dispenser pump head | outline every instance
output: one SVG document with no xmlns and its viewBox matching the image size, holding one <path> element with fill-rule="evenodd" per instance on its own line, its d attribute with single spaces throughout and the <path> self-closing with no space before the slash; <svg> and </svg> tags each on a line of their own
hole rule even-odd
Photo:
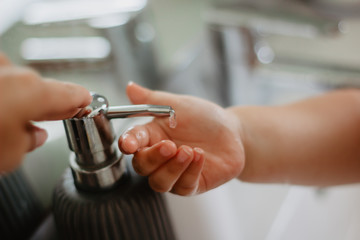
<svg viewBox="0 0 360 240">
<path fill-rule="evenodd" d="M 88 106 L 84 108 L 72 118 L 63 121 L 68 142 L 70 148 L 74 153 L 70 159 L 70 165 L 74 178 L 76 186 L 81 189 L 98 190 L 111 188 L 118 182 L 125 171 L 125 161 L 121 161 L 122 157 L 114 143 L 116 137 L 110 119 L 117 118 L 123 118 L 143 116 L 153 116 L 157 117 L 170 116 L 170 127 L 174 127 L 175 112 L 170 106 L 152 105 L 127 105 L 110 107 L 107 99 L 103 96 L 92 92 L 93 99 L 92 103 Z"/>
</svg>

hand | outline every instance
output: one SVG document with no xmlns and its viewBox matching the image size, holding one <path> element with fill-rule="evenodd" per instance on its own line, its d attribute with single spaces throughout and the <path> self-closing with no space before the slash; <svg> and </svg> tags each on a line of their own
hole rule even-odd
<svg viewBox="0 0 360 240">
<path fill-rule="evenodd" d="M 68 118 L 76 114 L 80 108 L 87 106 L 91 101 L 91 96 L 89 92 L 82 87 L 72 84 L 43 79 L 35 72 L 29 69 L 12 66 L 5 56 L 0 53 L 0 157 L 0 172 L 6 172 L 15 169 L 20 163 L 26 153 L 42 145 L 45 141 L 47 137 L 46 131 L 33 125 L 30 121 L 57 120 Z"/>
<path fill-rule="evenodd" d="M 213 103 L 198 98 L 149 90 L 132 83 L 127 86 L 127 94 L 133 104 L 144 104 L 171 105 L 176 112 L 177 124 L 176 128 L 169 128 L 169 118 L 155 118 L 149 123 L 128 130 L 119 138 L 119 146 L 122 152 L 129 154 L 134 154 L 133 163 L 134 168 L 137 173 L 144 176 L 149 176 L 149 184 L 155 191 L 164 192 L 169 191 L 181 195 L 192 195 L 210 190 L 238 176 L 244 167 L 244 149 L 240 134 L 240 125 L 235 116 L 230 112 Z"/>
</svg>

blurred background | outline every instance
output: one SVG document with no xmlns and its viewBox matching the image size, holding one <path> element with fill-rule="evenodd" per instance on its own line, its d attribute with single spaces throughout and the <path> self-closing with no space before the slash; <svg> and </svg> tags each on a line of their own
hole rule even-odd
<svg viewBox="0 0 360 240">
<path fill-rule="evenodd" d="M 131 0 L 50 0 L 46 1 L 18 0 L 0 0 L 0 50 L 6 53 L 15 64 L 33 67 L 45 76 L 64 81 L 76 82 L 91 90 L 107 96 L 111 105 L 129 104 L 125 94 L 125 86 L 130 80 L 150 88 L 197 96 L 211 100 L 223 106 L 253 104 L 270 105 L 287 103 L 342 87 L 358 87 L 360 82 L 360 3 L 355 0 Z M 319 188 L 269 184 L 249 184 L 234 180 L 205 194 L 193 197 L 183 197 L 165 194 L 178 240 L 201 239 L 213 240 L 224 239 L 274 240 L 279 239 L 360 239 L 360 185 L 351 185 L 327 188 Z M 26 177 L 45 209 L 50 206 L 52 190 L 67 166 L 69 153 L 62 121 L 38 123 L 49 131 L 49 138 L 46 145 L 27 155 L 22 168 Z M 114 120 L 116 130 L 119 135 L 127 128 L 145 120 Z"/>
</svg>

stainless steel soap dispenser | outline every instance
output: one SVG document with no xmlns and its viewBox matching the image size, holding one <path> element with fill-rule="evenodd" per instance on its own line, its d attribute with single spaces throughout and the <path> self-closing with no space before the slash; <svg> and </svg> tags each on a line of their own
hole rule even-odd
<svg viewBox="0 0 360 240">
<path fill-rule="evenodd" d="M 65 173 L 55 189 L 53 196 L 53 212 L 58 232 L 62 239 L 144 239 L 175 239 L 173 231 L 162 194 L 154 192 L 149 186 L 146 178 L 136 174 L 128 163 L 132 158 L 120 153 L 116 145 L 115 136 L 110 119 L 141 116 L 174 116 L 174 110 L 168 106 L 144 105 L 136 105 L 109 107 L 106 98 L 97 94 L 93 94 L 93 101 L 91 105 L 81 111 L 73 118 L 64 120 L 64 124 L 70 149 L 74 152 L 70 156 L 70 167 Z"/>
</svg>

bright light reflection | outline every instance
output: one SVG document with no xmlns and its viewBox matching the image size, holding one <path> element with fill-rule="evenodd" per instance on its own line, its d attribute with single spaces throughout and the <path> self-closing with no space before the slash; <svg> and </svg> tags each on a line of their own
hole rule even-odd
<svg viewBox="0 0 360 240">
<path fill-rule="evenodd" d="M 23 43 L 21 47 L 21 53 L 23 58 L 27 60 L 40 60 L 63 59 L 102 59 L 106 57 L 110 54 L 111 48 L 110 44 L 105 38 L 99 37 L 65 37 L 63 38 L 32 38 L 26 39 Z"/>
<path fill-rule="evenodd" d="M 60 22 L 94 18 L 106 15 L 119 13 L 130 12 L 135 12 L 140 10 L 144 8 L 146 4 L 146 0 L 104 0 L 100 1 L 90 0 L 80 0 L 76 1 L 72 0 L 66 0 L 68 1 L 48 2 L 40 2 L 32 4 L 26 9 L 23 20 L 27 24 L 40 24 L 56 22 Z"/>
</svg>

